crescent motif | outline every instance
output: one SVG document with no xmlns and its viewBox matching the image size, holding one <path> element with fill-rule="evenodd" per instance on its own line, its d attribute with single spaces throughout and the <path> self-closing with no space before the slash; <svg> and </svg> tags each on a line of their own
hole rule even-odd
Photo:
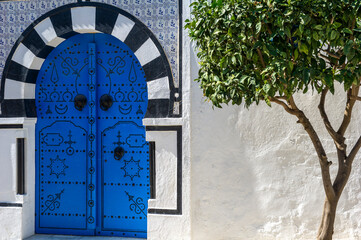
<svg viewBox="0 0 361 240">
<path fill-rule="evenodd" d="M 127 115 L 128 114 L 132 111 L 132 105 L 131 105 L 127 108 L 122 108 L 120 105 L 119 108 L 120 113 Z"/>
<path fill-rule="evenodd" d="M 68 108 L 68 107 L 66 104 L 64 107 L 60 107 L 56 105 L 55 107 L 55 111 L 59 114 L 65 114 L 67 112 Z"/>
</svg>

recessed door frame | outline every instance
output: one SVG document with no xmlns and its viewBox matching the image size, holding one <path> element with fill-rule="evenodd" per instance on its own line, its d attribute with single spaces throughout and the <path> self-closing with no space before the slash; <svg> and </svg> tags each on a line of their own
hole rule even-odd
<svg viewBox="0 0 361 240">
<path fill-rule="evenodd" d="M 60 44 L 46 59 L 39 73 L 36 94 L 36 101 L 38 117 L 36 137 L 37 150 L 36 155 L 37 160 L 36 187 L 37 197 L 36 210 L 36 229 L 38 233 L 102 235 L 137 237 L 146 237 L 147 202 L 149 198 L 148 144 L 145 140 L 145 127 L 141 124 L 147 105 L 147 93 L 145 77 L 137 59 L 128 47 L 122 42 L 110 35 L 97 33 L 76 35 Z M 124 153 L 116 155 L 116 148 Z"/>
</svg>

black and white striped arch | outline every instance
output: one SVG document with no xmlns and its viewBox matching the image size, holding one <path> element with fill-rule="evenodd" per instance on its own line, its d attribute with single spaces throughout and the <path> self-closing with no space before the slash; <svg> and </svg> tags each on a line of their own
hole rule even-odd
<svg viewBox="0 0 361 240">
<path fill-rule="evenodd" d="M 53 49 L 68 38 L 77 34 L 86 33 L 103 33 L 110 34 L 122 41 L 133 51 L 141 64 L 145 73 L 148 89 L 148 106 L 146 118 L 179 117 L 181 112 L 174 111 L 174 106 L 180 103 L 180 95 L 174 85 L 170 66 L 164 51 L 156 38 L 146 26 L 127 12 L 112 6 L 100 3 L 83 2 L 66 5 L 51 11 L 41 17 L 25 30 L 12 49 L 6 63 L 1 81 L 0 99 L 1 103 L 1 117 L 36 117 L 35 102 L 35 90 L 37 75 L 45 59 Z"/>
</svg>

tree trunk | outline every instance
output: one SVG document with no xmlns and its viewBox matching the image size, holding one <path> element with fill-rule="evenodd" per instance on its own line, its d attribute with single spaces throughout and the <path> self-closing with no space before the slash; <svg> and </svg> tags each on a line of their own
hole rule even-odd
<svg viewBox="0 0 361 240">
<path fill-rule="evenodd" d="M 334 224 L 336 213 L 336 211 L 338 200 L 329 201 L 326 197 L 326 199 L 324 205 L 322 217 L 320 226 L 318 232 L 317 240 L 332 240 L 332 236 L 334 231 Z"/>
</svg>

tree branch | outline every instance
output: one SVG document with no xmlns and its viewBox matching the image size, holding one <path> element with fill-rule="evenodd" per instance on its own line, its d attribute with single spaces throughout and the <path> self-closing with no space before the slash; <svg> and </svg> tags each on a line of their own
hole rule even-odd
<svg viewBox="0 0 361 240">
<path fill-rule="evenodd" d="M 351 99 L 358 101 L 361 101 L 361 97 L 359 96 L 351 96 Z"/>
<path fill-rule="evenodd" d="M 352 22 L 351 29 L 351 31 L 353 31 L 355 27 L 356 22 L 356 18 L 354 18 Z M 354 40 L 354 36 L 355 35 L 351 34 L 350 39 L 353 40 Z"/>
<path fill-rule="evenodd" d="M 285 102 L 280 100 L 275 97 L 269 97 L 269 100 L 272 102 L 276 103 L 280 105 L 289 113 L 293 115 L 296 115 L 296 112 L 289 107 Z"/>
<path fill-rule="evenodd" d="M 341 135 L 341 140 L 339 134 L 335 131 L 330 122 L 326 112 L 325 109 L 325 101 L 328 90 L 327 88 L 326 88 L 322 90 L 320 99 L 319 106 L 318 106 L 321 117 L 328 132 L 332 138 L 335 142 L 336 145 L 340 145 L 341 144 L 340 139 L 342 142 L 342 137 Z"/>
<path fill-rule="evenodd" d="M 361 136 L 360 136 L 352 149 L 349 155 L 347 156 L 346 161 L 347 165 L 350 166 L 351 166 L 352 163 L 359 150 L 361 146 Z"/>
<path fill-rule="evenodd" d="M 263 69 L 267 68 L 266 67 L 266 65 L 264 61 L 264 58 L 263 58 L 261 50 L 258 47 L 256 50 L 261 62 Z M 258 39 L 258 35 L 255 37 L 253 36 L 252 39 L 253 44 L 255 44 L 257 39 Z M 252 28 L 251 27 L 252 36 L 253 35 L 254 35 L 254 32 Z"/>
<path fill-rule="evenodd" d="M 326 56 L 320 53 L 319 54 L 318 53 L 319 57 L 323 58 L 325 60 L 329 62 L 327 63 L 330 63 L 330 59 Z"/>
<path fill-rule="evenodd" d="M 353 99 L 353 96 L 358 96 L 359 88 L 361 86 L 357 85 L 352 85 L 352 86 L 347 92 L 347 100 L 344 115 L 343 120 L 337 132 L 339 134 L 343 137 L 349 125 L 351 120 L 352 112 L 354 105 L 356 101 L 357 100 Z"/>
<path fill-rule="evenodd" d="M 326 51 L 328 55 L 339 60 L 339 59 L 342 57 L 329 51 Z"/>
<path fill-rule="evenodd" d="M 272 35 L 272 32 L 268 24 L 264 24 L 266 25 L 267 32 L 271 35 Z"/>
<path fill-rule="evenodd" d="M 261 52 L 259 48 L 257 48 L 257 52 L 260 58 L 261 63 L 264 69 L 265 67 L 266 69 L 266 66 Z"/>
<path fill-rule="evenodd" d="M 285 100 L 286 102 L 287 98 L 288 97 L 282 96 L 274 96 L 274 98 L 279 99 Z"/>
<path fill-rule="evenodd" d="M 331 200 L 335 199 L 335 193 L 331 179 L 329 168 L 332 163 L 328 161 L 324 148 L 318 136 L 311 123 L 304 113 L 304 112 L 299 109 L 296 104 L 292 96 L 288 99 L 287 104 L 285 102 L 275 98 L 270 98 L 270 101 L 274 102 L 280 105 L 289 113 L 297 117 L 298 119 L 298 123 L 302 124 L 305 130 L 308 134 L 312 142 L 318 156 L 321 168 L 321 172 L 325 193 L 328 199 Z"/>
</svg>

